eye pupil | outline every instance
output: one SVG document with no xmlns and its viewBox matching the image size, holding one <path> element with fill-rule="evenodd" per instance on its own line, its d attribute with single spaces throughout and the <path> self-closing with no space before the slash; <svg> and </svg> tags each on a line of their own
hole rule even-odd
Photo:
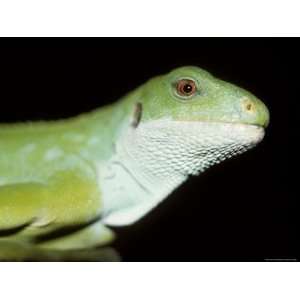
<svg viewBox="0 0 300 300">
<path fill-rule="evenodd" d="M 186 84 L 183 86 L 183 90 L 186 94 L 190 94 L 192 92 L 193 88 L 190 84 Z"/>
<path fill-rule="evenodd" d="M 177 86 L 177 93 L 179 96 L 188 97 L 192 96 L 196 91 L 196 85 L 194 81 L 189 79 L 182 79 L 178 81 Z"/>
</svg>

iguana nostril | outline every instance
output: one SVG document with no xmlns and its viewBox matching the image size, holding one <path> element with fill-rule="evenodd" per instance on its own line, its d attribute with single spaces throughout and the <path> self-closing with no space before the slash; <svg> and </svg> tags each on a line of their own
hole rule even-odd
<svg viewBox="0 0 300 300">
<path fill-rule="evenodd" d="M 240 104 L 241 114 L 242 112 L 242 117 L 246 123 L 253 124 L 265 127 L 267 127 L 267 126 L 269 122 L 269 114 L 268 110 L 264 104 L 259 100 L 254 98 L 255 99 L 251 99 L 247 97 L 246 97 L 241 100 Z"/>
<path fill-rule="evenodd" d="M 246 110 L 250 111 L 252 108 L 252 104 L 247 104 L 246 106 Z"/>
<path fill-rule="evenodd" d="M 253 102 L 251 100 L 247 99 L 242 103 L 242 105 L 243 109 L 248 112 L 251 113 L 255 112 L 255 106 Z"/>
</svg>

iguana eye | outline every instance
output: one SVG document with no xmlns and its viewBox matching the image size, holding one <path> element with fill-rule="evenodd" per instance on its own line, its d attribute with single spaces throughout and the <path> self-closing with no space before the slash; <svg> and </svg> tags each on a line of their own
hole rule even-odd
<svg viewBox="0 0 300 300">
<path fill-rule="evenodd" d="M 182 79 L 178 81 L 176 88 L 178 95 L 181 96 L 188 97 L 194 95 L 196 91 L 196 85 L 194 81 L 189 79 Z"/>
</svg>

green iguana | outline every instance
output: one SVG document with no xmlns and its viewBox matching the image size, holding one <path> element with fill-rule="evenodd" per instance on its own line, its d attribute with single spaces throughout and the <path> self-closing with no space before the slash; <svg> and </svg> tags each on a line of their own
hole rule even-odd
<svg viewBox="0 0 300 300">
<path fill-rule="evenodd" d="M 209 167 L 230 157 L 246 151 L 261 141 L 269 121 L 269 114 L 265 105 L 252 94 L 236 86 L 220 80 L 198 67 L 181 67 L 167 74 L 153 78 L 113 104 L 70 119 L 55 121 L 0 125 L 0 260 L 23 260 L 31 253 L 55 253 L 54 257 L 58 260 L 69 252 L 83 251 L 108 244 L 114 237 L 113 231 L 107 226 L 122 226 L 134 223 L 150 211 L 191 175 L 198 175 Z"/>
</svg>

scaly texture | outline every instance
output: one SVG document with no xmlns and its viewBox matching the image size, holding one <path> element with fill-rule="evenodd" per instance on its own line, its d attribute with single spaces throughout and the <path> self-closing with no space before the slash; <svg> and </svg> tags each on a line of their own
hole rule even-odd
<svg viewBox="0 0 300 300">
<path fill-rule="evenodd" d="M 16 244 L 21 243 L 26 248 L 32 246 L 35 250 L 67 251 L 90 248 L 106 244 L 112 240 L 115 235 L 105 225 L 121 226 L 130 224 L 138 220 L 187 179 L 189 175 L 198 175 L 210 166 L 232 156 L 243 152 L 254 146 L 263 138 L 264 130 L 269 121 L 269 113 L 264 104 L 252 94 L 245 90 L 216 78 L 209 73 L 197 67 L 182 67 L 160 76 L 153 78 L 113 104 L 71 119 L 56 121 L 0 125 L 0 241 Z"/>
</svg>

